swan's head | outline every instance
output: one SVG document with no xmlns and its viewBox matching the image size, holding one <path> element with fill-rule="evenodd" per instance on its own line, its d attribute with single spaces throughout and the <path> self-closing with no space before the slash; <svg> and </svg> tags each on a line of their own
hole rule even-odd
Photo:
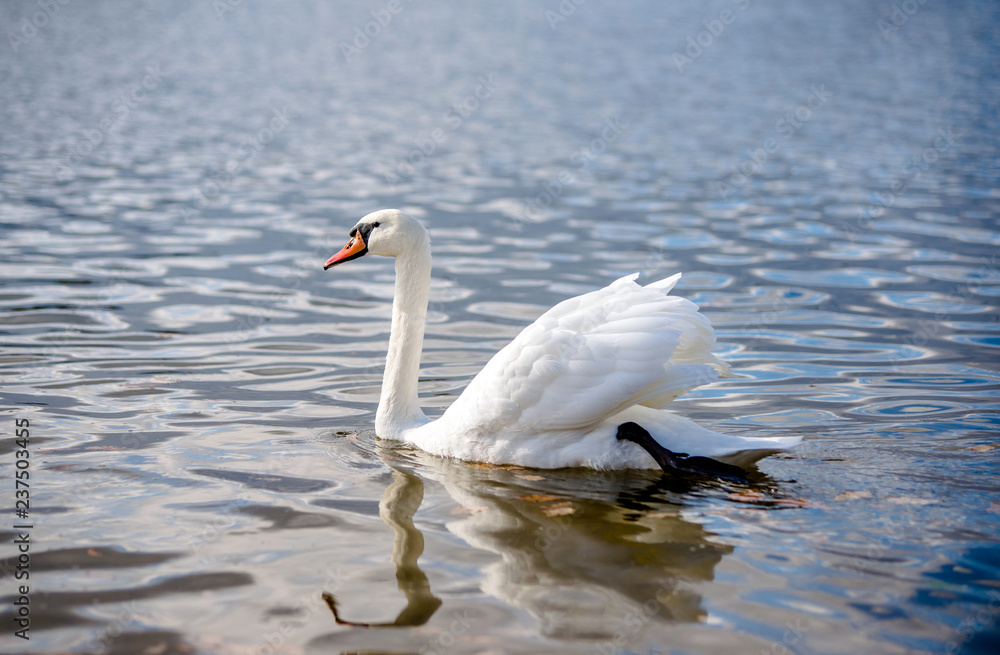
<svg viewBox="0 0 1000 655">
<path fill-rule="evenodd" d="M 397 209 L 387 209 L 371 213 L 362 218 L 350 232 L 351 239 L 339 252 L 326 261 L 324 270 L 342 263 L 356 259 L 368 254 L 395 257 L 410 251 L 429 250 L 429 238 L 426 230 L 417 220 Z"/>
</svg>

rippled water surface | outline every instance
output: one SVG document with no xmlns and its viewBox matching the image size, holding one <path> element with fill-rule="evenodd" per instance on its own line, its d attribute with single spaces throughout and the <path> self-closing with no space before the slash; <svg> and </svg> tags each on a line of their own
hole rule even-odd
<svg viewBox="0 0 1000 655">
<path fill-rule="evenodd" d="M 1000 651 L 1000 507 L 998 449 L 1000 18 L 994 2 L 680 3 L 430 2 L 245 3 L 7 2 L 0 9 L 0 324 L 4 406 L 1 649 L 5 652 L 183 653 L 490 652 L 711 653 L 995 653 Z M 548 306 L 636 271 L 647 281 L 685 271 L 677 292 L 699 303 L 719 331 L 719 352 L 740 375 L 677 400 L 678 410 L 713 429 L 740 434 L 806 436 L 801 448 L 761 461 L 754 485 L 683 484 L 649 472 L 605 473 L 488 467 L 442 460 L 376 440 L 372 429 L 388 335 L 393 273 L 390 261 L 372 257 L 323 273 L 322 265 L 362 214 L 397 206 L 422 219 L 432 232 L 435 266 L 421 380 L 422 404 L 434 416 L 450 403 L 491 355 Z M 30 516 L 15 517 L 15 419 L 30 420 Z M 30 584 L 30 641 L 14 636 L 20 584 Z M 18 579 L 17 542 L 30 521 L 30 579 Z"/>
</svg>

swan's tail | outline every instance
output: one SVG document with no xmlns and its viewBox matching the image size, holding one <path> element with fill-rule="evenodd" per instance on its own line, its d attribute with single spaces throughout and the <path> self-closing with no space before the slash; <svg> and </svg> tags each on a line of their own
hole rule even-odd
<svg viewBox="0 0 1000 655">
<path fill-rule="evenodd" d="M 660 445 L 673 451 L 712 458 L 732 465 L 745 466 L 765 457 L 792 448 L 801 442 L 801 437 L 751 437 L 720 433 L 700 425 L 688 418 L 669 411 L 650 409 L 643 407 L 633 407 L 612 418 L 616 425 L 630 421 L 635 422 L 649 432 Z"/>
</svg>

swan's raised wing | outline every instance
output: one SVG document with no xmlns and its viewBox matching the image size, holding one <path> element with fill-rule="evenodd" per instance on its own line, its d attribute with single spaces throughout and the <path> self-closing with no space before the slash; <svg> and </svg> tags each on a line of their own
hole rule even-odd
<svg viewBox="0 0 1000 655">
<path fill-rule="evenodd" d="M 681 274 L 643 287 L 635 283 L 636 274 L 619 279 L 603 289 L 566 300 L 546 312 L 495 355 L 442 417 L 443 421 L 468 432 L 499 434 L 506 431 L 538 433 L 555 430 L 583 430 L 636 403 L 659 409 L 684 392 L 728 373 L 728 366 L 708 352 L 716 340 L 712 326 L 691 301 L 668 295 Z"/>
</svg>

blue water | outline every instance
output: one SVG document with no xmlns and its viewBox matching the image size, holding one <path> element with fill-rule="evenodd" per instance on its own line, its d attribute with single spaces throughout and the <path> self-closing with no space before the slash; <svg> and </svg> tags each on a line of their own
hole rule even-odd
<svg viewBox="0 0 1000 655">
<path fill-rule="evenodd" d="M 1000 443 L 998 439 L 1000 12 L 992 2 L 829 3 L 730 1 L 695 3 L 494 2 L 465 5 L 431 1 L 254 4 L 220 0 L 188 3 L 7 2 L 0 9 L 0 372 L 3 376 L 2 534 L 0 651 L 16 653 L 624 652 L 638 653 L 994 653 L 1000 646 Z M 450 403 L 491 355 L 546 307 L 635 271 L 648 281 L 684 271 L 677 293 L 697 302 L 717 327 L 720 354 L 739 375 L 677 400 L 677 410 L 721 432 L 806 437 L 795 452 L 762 460 L 752 486 L 680 483 L 649 472 L 605 473 L 485 467 L 438 459 L 376 440 L 372 429 L 387 341 L 393 275 L 391 263 L 370 257 L 324 273 L 321 266 L 361 215 L 382 207 L 399 207 L 424 221 L 432 233 L 435 267 L 421 379 L 422 403 L 433 416 Z M 30 421 L 30 580 L 18 580 L 15 506 L 16 418 Z M 30 584 L 30 641 L 14 636 L 20 583 Z"/>
</svg>

